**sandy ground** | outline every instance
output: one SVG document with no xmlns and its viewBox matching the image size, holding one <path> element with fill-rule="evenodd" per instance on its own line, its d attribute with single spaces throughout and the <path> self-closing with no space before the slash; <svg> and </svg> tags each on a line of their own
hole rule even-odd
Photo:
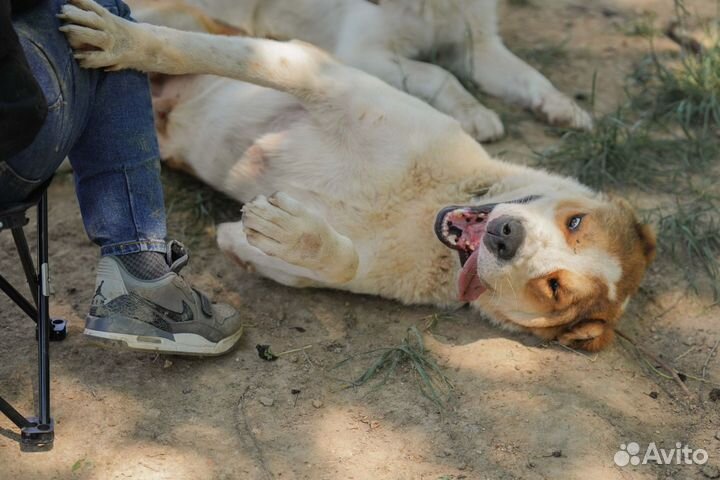
<svg viewBox="0 0 720 480">
<path fill-rule="evenodd" d="M 67 341 L 52 345 L 53 414 L 57 423 L 56 445 L 50 453 L 21 453 L 10 421 L 0 417 L 0 479 L 484 479 L 653 479 L 720 478 L 720 404 L 708 399 L 712 385 L 687 380 L 692 396 L 688 399 L 673 382 L 653 373 L 633 348 L 620 341 L 599 355 L 583 355 L 495 329 L 466 309 L 440 320 L 425 340 L 456 388 L 443 411 L 420 394 L 413 372 L 402 367 L 386 386 L 372 393 L 369 388 L 341 391 L 338 379 L 357 377 L 369 360 L 354 362 L 343 370 L 326 371 L 348 355 L 399 343 L 412 324 L 422 328 L 434 309 L 405 307 L 391 301 L 330 291 L 287 289 L 230 265 L 215 247 L 211 229 L 194 240 L 190 277 L 202 289 L 239 308 L 249 327 L 237 350 L 215 359 L 173 358 L 97 348 L 82 336 L 83 319 L 92 290 L 97 250 L 85 237 L 70 177 L 59 177 L 50 191 L 51 253 L 54 291 L 52 313 L 71 322 Z M 585 2 L 552 1 L 542 8 L 504 5 L 503 29 L 508 45 L 521 52 L 566 41 L 569 54 L 544 72 L 568 94 L 588 93 L 594 70 L 599 73 L 597 110 L 610 111 L 620 100 L 624 77 L 646 48 L 646 40 L 623 33 L 642 12 L 655 11 L 661 19 L 669 18 L 673 9 L 670 1 L 609 0 Z M 720 384 L 720 359 L 708 356 L 720 336 L 717 308 L 710 308 L 711 299 L 687 294 L 679 270 L 661 257 L 626 315 L 622 328 L 653 352 L 698 377 L 707 361 L 707 379 Z M 0 297 L 0 393 L 28 413 L 33 409 L 34 344 L 32 326 L 5 297 Z M 708 465 L 645 465 L 618 467 L 612 460 L 621 445 L 630 442 L 673 449 L 677 442 L 708 451 Z M 526 161 L 531 150 L 558 141 L 528 115 L 504 108 L 512 135 L 489 149 L 511 161 Z M 23 276 L 12 254 L 10 234 L 0 234 L 0 271 L 19 282 Z M 268 343 L 277 352 L 312 344 L 306 354 L 288 355 L 273 363 L 259 360 L 254 345 Z M 174 208 L 170 219 L 172 234 L 182 236 L 189 215 Z M 715 2 L 690 3 L 712 14 Z M 658 48 L 672 48 L 662 39 Z"/>
</svg>

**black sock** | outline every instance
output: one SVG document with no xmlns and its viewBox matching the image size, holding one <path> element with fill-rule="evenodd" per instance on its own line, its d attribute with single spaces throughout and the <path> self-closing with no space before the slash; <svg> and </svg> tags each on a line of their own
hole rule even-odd
<svg viewBox="0 0 720 480">
<path fill-rule="evenodd" d="M 151 280 L 156 279 L 170 272 L 170 269 L 166 261 L 165 253 L 147 251 L 117 256 L 131 275 L 143 280 Z"/>
</svg>

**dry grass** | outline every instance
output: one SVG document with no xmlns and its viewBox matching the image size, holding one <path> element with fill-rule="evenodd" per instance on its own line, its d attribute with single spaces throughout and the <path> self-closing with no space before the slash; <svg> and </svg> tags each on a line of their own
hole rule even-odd
<svg viewBox="0 0 720 480">
<path fill-rule="evenodd" d="M 342 381 L 347 385 L 343 388 L 354 388 L 372 384 L 369 394 L 386 385 L 389 379 L 395 375 L 400 367 L 408 366 L 415 376 L 418 387 L 423 395 L 438 406 L 442 408 L 453 386 L 426 349 L 420 331 L 414 326 L 408 329 L 406 336 L 399 345 L 391 346 L 377 349 L 351 356 L 334 366 L 331 370 L 339 368 L 359 359 L 372 358 L 372 362 L 359 377 L 351 381 Z"/>
</svg>

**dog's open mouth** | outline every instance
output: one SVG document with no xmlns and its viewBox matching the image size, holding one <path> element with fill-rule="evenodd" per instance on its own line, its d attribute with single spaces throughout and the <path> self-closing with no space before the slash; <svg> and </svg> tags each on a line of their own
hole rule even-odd
<svg viewBox="0 0 720 480">
<path fill-rule="evenodd" d="M 435 225 L 435 233 L 442 243 L 458 252 L 462 269 L 458 278 L 459 301 L 472 302 L 488 289 L 487 284 L 478 276 L 477 265 L 479 252 L 486 231 L 487 219 L 498 203 L 476 206 L 450 206 L 443 209 L 437 214 Z M 541 197 L 538 195 L 531 195 L 517 199 L 507 201 L 502 203 L 526 204 Z"/>
<path fill-rule="evenodd" d="M 436 219 L 435 230 L 437 237 L 448 247 L 458 251 L 462 268 L 458 280 L 458 286 L 459 300 L 466 302 L 472 302 L 487 290 L 487 286 L 478 275 L 477 262 L 481 244 L 486 230 L 487 218 L 496 204 L 478 206 L 453 206 L 445 208 L 439 212 Z"/>
</svg>

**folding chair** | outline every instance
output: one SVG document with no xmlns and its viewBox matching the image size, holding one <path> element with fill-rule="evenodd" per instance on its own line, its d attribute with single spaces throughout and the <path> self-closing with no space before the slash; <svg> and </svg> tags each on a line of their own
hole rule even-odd
<svg viewBox="0 0 720 480">
<path fill-rule="evenodd" d="M 26 201 L 9 205 L 0 205 L 0 232 L 10 229 L 33 299 L 32 303 L 24 296 L 0 273 L 0 289 L 24 312 L 36 323 L 36 337 L 38 344 L 38 416 L 25 417 L 0 396 L 0 411 L 12 421 L 20 430 L 21 434 L 20 438 L 21 448 L 30 449 L 51 449 L 54 438 L 54 424 L 50 409 L 50 385 L 49 340 L 62 340 L 67 336 L 66 322 L 62 320 L 51 320 L 49 316 L 48 222 L 47 191 L 50 181 L 43 185 Z M 29 222 L 27 211 L 33 207 L 37 207 L 37 261 L 40 271 L 36 271 L 24 231 L 24 227 Z"/>
</svg>

